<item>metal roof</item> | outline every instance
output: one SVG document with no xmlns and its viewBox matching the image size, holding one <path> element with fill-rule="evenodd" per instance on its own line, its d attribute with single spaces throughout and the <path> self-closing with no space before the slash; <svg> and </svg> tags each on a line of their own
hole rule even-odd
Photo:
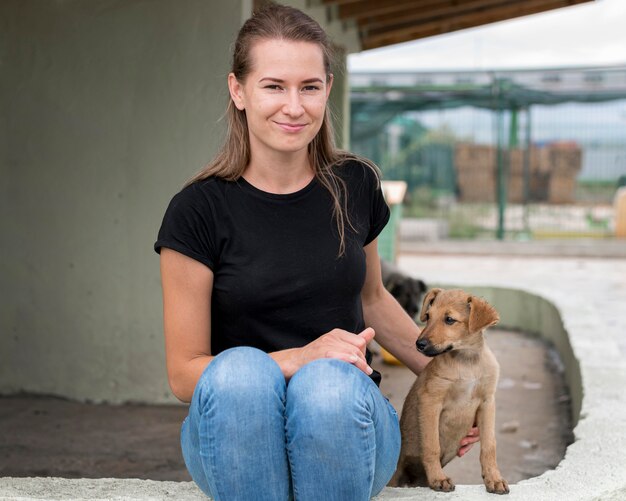
<svg viewBox="0 0 626 501">
<path fill-rule="evenodd" d="M 447 108 L 467 105 L 493 109 L 505 107 L 510 108 L 522 108 L 537 104 L 557 104 L 565 102 L 597 102 L 626 98 L 626 66 L 615 67 L 573 68 L 525 70 L 485 71 L 405 72 L 382 73 L 374 72 L 358 72 L 350 74 L 350 97 L 353 113 L 366 108 L 399 112 L 412 109 Z"/>
</svg>

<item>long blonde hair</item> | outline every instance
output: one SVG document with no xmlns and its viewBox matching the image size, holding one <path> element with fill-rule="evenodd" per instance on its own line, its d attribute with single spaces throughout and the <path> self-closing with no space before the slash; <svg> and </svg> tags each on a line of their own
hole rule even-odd
<svg viewBox="0 0 626 501">
<path fill-rule="evenodd" d="M 270 2 L 257 11 L 244 23 L 239 32 L 234 46 L 232 66 L 231 70 L 239 82 L 244 82 L 251 69 L 251 50 L 255 42 L 275 39 L 315 43 L 321 48 L 327 81 L 331 78 L 331 65 L 334 55 L 328 36 L 318 23 L 300 10 Z M 309 161 L 317 179 L 330 193 L 333 203 L 333 216 L 335 220 L 340 241 L 339 256 L 345 254 L 345 239 L 346 225 L 353 227 L 348 217 L 346 185 L 342 178 L 335 173 L 333 168 L 348 160 L 359 160 L 375 171 L 379 179 L 379 171 L 372 162 L 345 151 L 336 148 L 329 109 L 327 105 L 320 130 L 308 146 Z M 228 126 L 224 144 L 214 159 L 204 168 L 187 182 L 186 185 L 214 176 L 230 181 L 236 181 L 241 177 L 250 160 L 250 142 L 245 110 L 239 110 L 230 97 L 225 114 Z"/>
</svg>

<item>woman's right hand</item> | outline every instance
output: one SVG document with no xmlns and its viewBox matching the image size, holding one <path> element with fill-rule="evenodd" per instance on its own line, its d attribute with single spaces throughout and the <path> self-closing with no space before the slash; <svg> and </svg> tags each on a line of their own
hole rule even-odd
<svg viewBox="0 0 626 501">
<path fill-rule="evenodd" d="M 351 363 L 368 375 L 370 375 L 373 371 L 366 361 L 366 349 L 368 344 L 373 340 L 375 333 L 372 328 L 367 328 L 358 334 L 356 334 L 340 329 L 334 329 L 301 348 L 299 352 L 299 365 L 302 366 L 314 360 L 322 358 L 333 358 L 342 360 L 346 362 Z"/>
</svg>

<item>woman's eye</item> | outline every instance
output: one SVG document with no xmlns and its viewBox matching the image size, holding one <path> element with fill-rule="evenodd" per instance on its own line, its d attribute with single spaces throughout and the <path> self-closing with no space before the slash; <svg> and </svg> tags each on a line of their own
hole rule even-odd
<svg viewBox="0 0 626 501">
<path fill-rule="evenodd" d="M 311 86 L 305 86 L 303 89 L 304 91 L 309 92 L 314 92 L 319 90 L 319 87 L 314 85 L 309 85 Z"/>
<path fill-rule="evenodd" d="M 265 88 L 271 90 L 280 90 L 280 86 L 276 84 L 269 84 L 271 85 L 266 85 Z"/>
<path fill-rule="evenodd" d="M 455 323 L 456 321 L 456 320 L 448 316 L 445 317 L 445 322 L 447 325 L 451 325 Z"/>
</svg>

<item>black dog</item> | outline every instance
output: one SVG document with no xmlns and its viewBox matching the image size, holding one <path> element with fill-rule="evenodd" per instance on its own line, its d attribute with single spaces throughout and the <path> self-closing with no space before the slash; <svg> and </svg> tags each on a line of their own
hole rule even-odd
<svg viewBox="0 0 626 501">
<path fill-rule="evenodd" d="M 404 274 L 393 264 L 381 259 L 382 278 L 386 289 L 390 292 L 403 308 L 412 318 L 416 319 L 422 300 L 422 295 L 426 292 L 427 288 L 426 284 L 421 280 L 413 278 Z"/>
</svg>

